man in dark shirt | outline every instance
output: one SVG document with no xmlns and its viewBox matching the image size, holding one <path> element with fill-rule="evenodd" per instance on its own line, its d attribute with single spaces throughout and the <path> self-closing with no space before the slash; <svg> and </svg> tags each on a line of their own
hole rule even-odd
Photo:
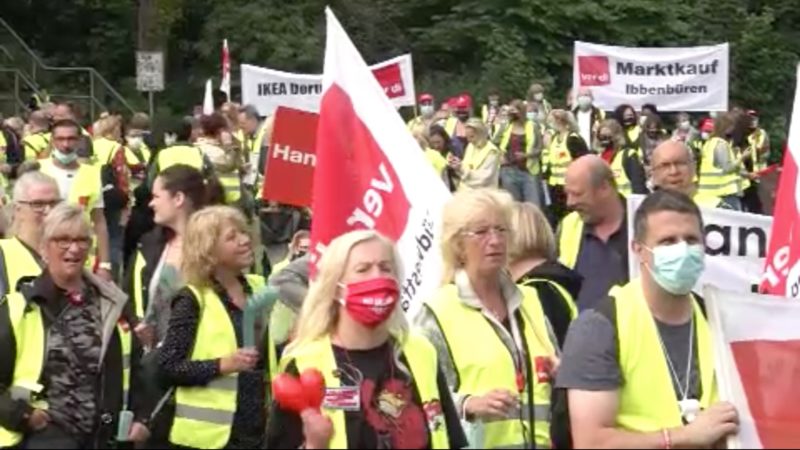
<svg viewBox="0 0 800 450">
<path fill-rule="evenodd" d="M 570 236 L 566 238 L 580 240 L 572 245 L 578 245 L 577 258 L 573 267 L 584 279 L 577 303 L 581 310 L 589 308 L 607 295 L 611 287 L 628 282 L 628 249 L 627 217 L 625 200 L 617 191 L 613 174 L 607 163 L 596 155 L 588 155 L 575 160 L 570 166 L 566 174 L 565 189 L 567 196 L 567 206 L 578 214 L 584 225 L 580 236 Z M 566 252 L 562 236 L 560 252 Z"/>
</svg>

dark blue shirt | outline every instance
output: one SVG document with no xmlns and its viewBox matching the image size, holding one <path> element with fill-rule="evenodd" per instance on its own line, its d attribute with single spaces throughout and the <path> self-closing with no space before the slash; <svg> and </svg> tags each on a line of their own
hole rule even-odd
<svg viewBox="0 0 800 450">
<path fill-rule="evenodd" d="M 586 225 L 581 240 L 575 270 L 584 278 L 580 293 L 577 299 L 577 306 L 581 311 L 593 307 L 600 300 L 606 297 L 611 287 L 615 285 L 627 284 L 629 278 L 627 216 L 627 212 L 621 222 L 619 229 L 612 234 L 606 243 L 595 235 L 593 227 Z"/>
</svg>

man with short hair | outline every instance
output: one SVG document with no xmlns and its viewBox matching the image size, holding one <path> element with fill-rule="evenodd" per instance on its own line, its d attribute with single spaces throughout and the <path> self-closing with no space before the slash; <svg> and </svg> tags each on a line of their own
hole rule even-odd
<svg viewBox="0 0 800 450">
<path fill-rule="evenodd" d="M 573 211 L 564 218 L 558 229 L 559 259 L 562 264 L 578 272 L 584 279 L 583 286 L 577 300 L 578 307 L 582 310 L 591 307 L 609 291 L 610 287 L 628 282 L 628 237 L 626 221 L 627 216 L 625 199 L 618 193 L 613 173 L 607 163 L 597 155 L 585 155 L 573 161 L 568 168 L 565 181 L 566 206 Z"/>
<path fill-rule="evenodd" d="M 671 189 L 682 193 L 693 199 L 699 207 L 731 209 L 722 199 L 700 191 L 695 182 L 695 167 L 696 163 L 692 152 L 687 145 L 681 142 L 672 140 L 664 142 L 657 147 L 652 154 L 651 169 L 653 186 L 658 189 Z"/>
<path fill-rule="evenodd" d="M 690 197 L 678 192 L 665 190 L 649 195 L 635 213 L 634 239 L 630 246 L 639 258 L 641 277 L 622 287 L 614 288 L 593 310 L 585 312 L 570 326 L 555 386 L 566 391 L 574 448 L 714 448 L 738 430 L 738 413 L 731 404 L 717 402 L 712 338 L 700 301 L 690 292 L 704 270 L 704 235 L 701 213 Z"/>
<path fill-rule="evenodd" d="M 241 132 L 240 140 L 242 144 L 244 154 L 248 156 L 249 165 L 248 171 L 243 180 L 246 185 L 252 188 L 257 185 L 257 181 L 262 174 L 265 165 L 271 132 L 270 123 L 266 120 L 262 121 L 256 107 L 252 105 L 247 105 L 239 108 L 238 119 L 239 125 Z"/>
<path fill-rule="evenodd" d="M 41 161 L 41 171 L 53 177 L 59 186 L 60 198 L 74 205 L 82 207 L 87 220 L 92 223 L 97 245 L 96 262 L 89 259 L 93 266 L 97 266 L 97 274 L 107 281 L 113 281 L 109 249 L 109 237 L 107 224 L 104 213 L 103 189 L 99 167 L 87 164 L 83 164 L 78 161 L 77 147 L 81 137 L 81 128 L 78 123 L 72 120 L 67 119 L 54 122 L 52 129 L 52 140 L 53 150 L 51 158 Z"/>
<path fill-rule="evenodd" d="M 580 135 L 590 148 L 594 148 L 595 138 L 599 126 L 605 118 L 605 112 L 593 105 L 593 95 L 590 87 L 580 87 L 577 98 L 577 106 L 573 109 L 573 113 L 577 121 Z"/>
</svg>

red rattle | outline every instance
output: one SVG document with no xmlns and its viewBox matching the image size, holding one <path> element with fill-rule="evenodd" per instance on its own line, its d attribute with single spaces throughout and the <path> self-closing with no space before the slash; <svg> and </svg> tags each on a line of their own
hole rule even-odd
<svg viewBox="0 0 800 450">
<path fill-rule="evenodd" d="M 286 373 L 280 374 L 273 379 L 272 387 L 274 398 L 283 409 L 299 414 L 308 409 L 313 409 L 319 411 L 322 405 L 325 393 L 325 382 L 322 373 L 316 369 L 306 369 L 298 378 Z"/>
</svg>

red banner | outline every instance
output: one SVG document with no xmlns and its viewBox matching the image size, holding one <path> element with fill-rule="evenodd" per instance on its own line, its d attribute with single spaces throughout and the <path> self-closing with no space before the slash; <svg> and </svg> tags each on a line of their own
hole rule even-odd
<svg viewBox="0 0 800 450">
<path fill-rule="evenodd" d="M 262 193 L 262 199 L 276 201 L 280 203 L 304 207 L 311 206 L 312 186 L 316 162 L 316 142 L 318 114 L 282 107 L 278 107 L 275 114 L 274 126 L 267 159 L 264 176 L 265 181 Z"/>
<path fill-rule="evenodd" d="M 395 63 L 375 69 L 373 69 L 373 73 L 379 83 L 383 88 L 388 98 L 390 99 L 405 96 L 405 90 L 401 73 L 400 63 Z"/>
</svg>

